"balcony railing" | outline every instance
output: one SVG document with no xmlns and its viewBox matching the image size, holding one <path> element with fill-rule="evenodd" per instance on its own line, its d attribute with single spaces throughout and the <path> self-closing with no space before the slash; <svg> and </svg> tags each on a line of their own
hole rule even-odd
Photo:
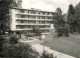
<svg viewBox="0 0 80 58">
<path fill-rule="evenodd" d="M 23 29 L 19 28 L 20 29 L 15 29 L 16 31 L 19 30 L 17 31 L 24 30 L 33 30 L 30 28 Z"/>
<path fill-rule="evenodd" d="M 33 28 L 19 28 L 14 30 L 17 30 L 15 31 L 27 30 L 33 30 Z M 50 28 L 40 28 L 40 30 L 50 30 Z"/>
<path fill-rule="evenodd" d="M 49 15 L 45 14 L 47 15 L 42 14 L 38 14 L 26 13 L 19 13 L 21 12 L 15 14 L 22 15 L 26 15 L 37 16 L 46 16 L 53 17 L 53 15 Z"/>
<path fill-rule="evenodd" d="M 34 21 L 32 20 L 43 21 L 53 21 L 53 19 L 36 19 L 32 18 L 34 19 L 24 18 L 16 18 L 16 20 L 30 20 Z"/>
<path fill-rule="evenodd" d="M 18 23 L 15 25 L 51 25 L 49 24 L 41 24 L 35 23 L 37 24 L 27 23 Z"/>
<path fill-rule="evenodd" d="M 50 29 L 52 28 L 40 28 L 40 30 L 45 30 Z"/>
</svg>

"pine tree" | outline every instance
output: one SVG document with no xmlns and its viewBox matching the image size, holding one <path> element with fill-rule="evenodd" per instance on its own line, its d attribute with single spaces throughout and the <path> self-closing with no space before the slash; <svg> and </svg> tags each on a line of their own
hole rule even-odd
<svg viewBox="0 0 80 58">
<path fill-rule="evenodd" d="M 54 19 L 53 17 L 54 25 L 55 29 L 56 29 L 58 34 L 56 35 L 61 36 L 62 36 L 64 31 L 63 32 L 64 23 L 65 23 L 63 19 L 62 12 L 63 11 L 59 8 L 57 8 L 55 12 Z"/>
<path fill-rule="evenodd" d="M 68 23 L 70 27 L 70 29 L 69 27 L 70 33 L 72 33 L 72 35 L 75 30 L 74 25 L 75 27 L 75 18 L 74 9 L 72 4 L 69 5 L 68 16 Z"/>
<path fill-rule="evenodd" d="M 69 7 L 68 14 L 74 14 L 74 9 L 72 4 L 70 4 Z"/>
<path fill-rule="evenodd" d="M 76 28 L 79 34 L 80 32 L 80 3 L 78 3 L 75 8 L 75 14 L 76 24 L 77 22 Z"/>
</svg>

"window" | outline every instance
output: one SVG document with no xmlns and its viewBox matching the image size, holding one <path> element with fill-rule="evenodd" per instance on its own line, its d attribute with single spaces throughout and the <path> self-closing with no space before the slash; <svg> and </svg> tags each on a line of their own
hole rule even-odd
<svg viewBox="0 0 80 58">
<path fill-rule="evenodd" d="M 16 29 L 20 29 L 20 26 L 16 26 Z"/>
<path fill-rule="evenodd" d="M 40 12 L 37 13 L 40 14 Z"/>
<path fill-rule="evenodd" d="M 32 11 L 32 14 L 36 14 L 36 12 L 34 11 Z"/>
<path fill-rule="evenodd" d="M 46 14 L 49 15 L 49 13 Z"/>
<path fill-rule="evenodd" d="M 23 23 L 23 21 L 20 22 Z"/>
<path fill-rule="evenodd" d="M 21 15 L 21 18 L 25 18 L 25 16 L 23 15 Z"/>
<path fill-rule="evenodd" d="M 30 18 L 35 19 L 37 17 L 34 16 L 30 16 Z"/>
<path fill-rule="evenodd" d="M 17 18 L 21 18 L 21 15 L 16 15 Z"/>
<path fill-rule="evenodd" d="M 23 29 L 23 26 L 18 25 L 17 24 L 16 29 Z"/>
<path fill-rule="evenodd" d="M 33 23 L 36 23 L 36 21 L 33 21 Z"/>
<path fill-rule="evenodd" d="M 40 19 L 40 17 L 36 17 L 39 19 Z"/>
<path fill-rule="evenodd" d="M 42 19 L 45 19 L 45 17 L 42 17 Z"/>
<path fill-rule="evenodd" d="M 45 17 L 45 19 L 48 19 L 48 17 Z"/>
<path fill-rule="evenodd" d="M 27 10 L 24 12 L 28 13 L 28 10 Z"/>
<path fill-rule="evenodd" d="M 23 29 L 23 26 L 21 26 L 21 29 Z"/>
<path fill-rule="evenodd" d="M 16 8 L 15 12 L 19 12 L 18 11 Z"/>
<path fill-rule="evenodd" d="M 20 23 L 22 22 L 18 20 L 15 22 Z"/>
<path fill-rule="evenodd" d="M 26 12 L 24 10 L 20 10 L 21 14 L 22 13 Z"/>
<path fill-rule="evenodd" d="M 42 24 L 45 24 L 45 21 L 42 21 Z"/>
<path fill-rule="evenodd" d="M 49 13 L 49 15 L 54 15 L 51 13 Z"/>
<path fill-rule="evenodd" d="M 28 13 L 32 13 L 32 11 L 28 11 Z"/>
<path fill-rule="evenodd" d="M 43 14 L 44 15 L 45 15 L 44 11 Z"/>
</svg>

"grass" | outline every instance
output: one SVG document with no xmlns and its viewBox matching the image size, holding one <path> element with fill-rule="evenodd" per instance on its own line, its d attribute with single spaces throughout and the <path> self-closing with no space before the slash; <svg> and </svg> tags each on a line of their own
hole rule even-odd
<svg viewBox="0 0 80 58">
<path fill-rule="evenodd" d="M 78 57 L 80 54 L 80 35 L 71 35 L 68 37 L 60 37 L 56 39 L 53 38 L 52 35 L 48 35 L 47 37 L 46 35 L 46 41 L 45 39 L 44 45 L 50 47 L 50 48 L 63 53 L 73 56 Z"/>
<path fill-rule="evenodd" d="M 45 40 L 44 45 L 50 47 L 52 49 L 66 54 L 77 57 L 80 55 L 80 35 L 72 35 L 71 33 L 69 37 L 60 37 L 56 39 L 54 39 L 52 34 L 50 34 L 46 36 Z M 35 38 L 39 38 L 41 36 L 35 36 Z"/>
</svg>

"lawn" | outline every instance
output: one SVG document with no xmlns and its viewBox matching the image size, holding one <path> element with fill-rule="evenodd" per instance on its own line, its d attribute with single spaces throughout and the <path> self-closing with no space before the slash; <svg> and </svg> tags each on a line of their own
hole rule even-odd
<svg viewBox="0 0 80 58">
<path fill-rule="evenodd" d="M 80 35 L 71 35 L 68 37 L 60 37 L 56 39 L 53 39 L 51 34 L 47 36 L 46 37 L 44 44 L 46 46 L 50 47 L 50 48 L 63 53 L 73 56 L 78 57 L 80 54 Z"/>
</svg>

